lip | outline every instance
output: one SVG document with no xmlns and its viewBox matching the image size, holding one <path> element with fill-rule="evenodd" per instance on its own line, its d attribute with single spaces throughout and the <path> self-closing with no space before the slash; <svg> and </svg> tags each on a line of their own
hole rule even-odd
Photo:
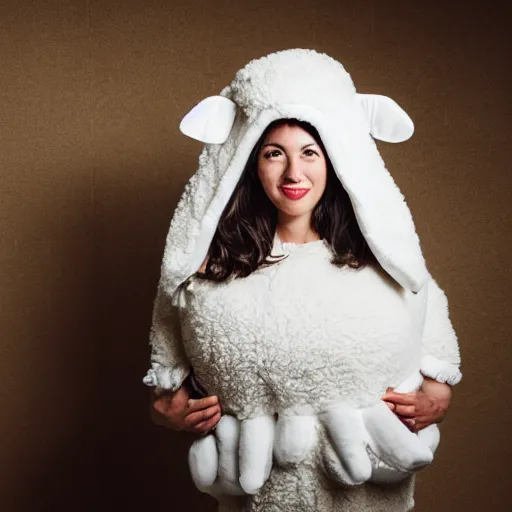
<svg viewBox="0 0 512 512">
<path fill-rule="evenodd" d="M 303 188 L 285 187 L 280 187 L 281 190 L 284 195 L 288 198 L 294 200 L 298 200 L 305 196 L 309 191 L 310 189 Z"/>
</svg>

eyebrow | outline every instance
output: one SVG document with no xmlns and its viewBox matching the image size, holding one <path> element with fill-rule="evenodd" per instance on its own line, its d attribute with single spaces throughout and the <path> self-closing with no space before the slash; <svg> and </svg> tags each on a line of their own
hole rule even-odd
<svg viewBox="0 0 512 512">
<path fill-rule="evenodd" d="M 271 142 L 266 144 L 262 147 L 264 148 L 268 146 L 273 146 L 277 147 L 282 150 L 285 151 L 285 149 L 281 144 Z M 316 145 L 316 143 L 314 142 L 305 145 L 301 147 L 301 150 L 303 150 L 306 148 L 310 146 Z"/>
</svg>

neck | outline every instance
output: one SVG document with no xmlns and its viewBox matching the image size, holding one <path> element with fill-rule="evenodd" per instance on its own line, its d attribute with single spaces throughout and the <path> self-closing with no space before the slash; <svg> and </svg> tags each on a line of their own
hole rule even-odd
<svg viewBox="0 0 512 512">
<path fill-rule="evenodd" d="M 288 216 L 282 212 L 279 212 L 278 217 L 278 221 L 276 231 L 279 238 L 283 243 L 295 243 L 300 244 L 318 240 L 320 239 L 319 235 L 315 232 L 311 226 L 311 215 L 306 215 L 298 217 L 294 216 Z"/>
</svg>

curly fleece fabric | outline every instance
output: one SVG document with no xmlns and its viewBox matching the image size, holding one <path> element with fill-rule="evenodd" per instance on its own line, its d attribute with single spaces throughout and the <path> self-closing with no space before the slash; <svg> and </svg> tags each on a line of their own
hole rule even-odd
<svg viewBox="0 0 512 512">
<path fill-rule="evenodd" d="M 430 277 L 428 284 L 427 318 L 423 314 L 423 297 L 398 286 L 380 267 L 369 266 L 361 270 L 339 269 L 330 263 L 332 252 L 324 240 L 280 249 L 276 235 L 275 255 L 284 252 L 288 257 L 278 264 L 260 269 L 246 278 L 219 285 L 193 277 L 184 285 L 180 303 L 184 351 L 197 376 L 206 389 L 219 396 L 225 412 L 242 421 L 279 414 L 278 424 L 290 418 L 311 418 L 312 442 L 307 443 L 306 453 L 291 464 L 276 464 L 265 484 L 256 495 L 245 498 L 242 508 L 233 510 L 256 511 L 275 510 L 291 510 L 347 511 L 408 510 L 412 503 L 412 481 L 376 486 L 370 483 L 353 487 L 337 475 L 332 463 L 335 458 L 330 439 L 336 434 L 336 426 L 326 425 L 318 418 L 334 404 L 344 404 L 357 410 L 377 405 L 388 386 L 396 387 L 418 367 L 425 354 L 443 361 L 455 371 L 460 361 L 456 335 L 449 320 L 446 297 L 435 281 Z M 274 447 L 287 443 L 286 434 L 277 428 Z M 294 435 L 307 437 L 308 426 L 302 424 Z M 226 497 L 221 487 L 220 492 L 211 492 L 222 504 Z M 397 425 L 401 424 L 390 411 L 386 411 Z"/>
<path fill-rule="evenodd" d="M 289 50 L 255 60 L 237 74 L 233 83 L 221 93 L 237 103 L 237 117 L 228 139 L 223 145 L 206 145 L 200 158 L 200 168 L 188 183 L 171 222 L 153 316 L 151 366 L 144 383 L 167 390 L 177 390 L 193 366 L 196 376 L 209 393 L 218 395 L 225 413 L 215 433 L 195 443 L 188 458 L 197 488 L 216 497 L 221 511 L 339 511 L 347 512 L 404 511 L 412 509 L 413 472 L 429 463 L 437 445 L 437 430 L 426 433 L 422 438 L 409 432 L 379 400 L 388 386 L 395 387 L 418 373 L 454 385 L 461 379 L 458 342 L 449 318 L 446 296 L 426 270 L 410 212 L 383 163 L 354 103 L 355 90 L 349 75 L 334 59 L 309 50 Z M 349 193 L 360 227 L 380 264 L 359 270 L 339 269 L 330 263 L 331 249 L 324 240 L 301 245 L 283 244 L 275 234 L 272 255 L 287 254 L 287 258 L 275 265 L 261 268 L 246 278 L 215 284 L 193 276 L 206 254 L 220 216 L 242 172 L 248 154 L 268 123 L 280 117 L 297 117 L 311 122 L 319 131 L 340 180 Z M 311 65 L 330 80 L 297 80 L 311 74 Z M 335 129 L 330 116 L 333 112 L 346 122 Z"/>
</svg>

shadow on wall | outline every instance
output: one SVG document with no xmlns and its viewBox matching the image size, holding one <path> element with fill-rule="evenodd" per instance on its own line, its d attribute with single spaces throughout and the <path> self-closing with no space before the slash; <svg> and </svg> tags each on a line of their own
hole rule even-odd
<svg viewBox="0 0 512 512">
<path fill-rule="evenodd" d="M 20 510 L 44 512 L 64 510 L 85 511 L 149 510 L 153 511 L 215 510 L 214 499 L 195 490 L 190 476 L 187 461 L 188 448 L 195 436 L 154 425 L 150 420 L 149 390 L 141 383 L 149 362 L 148 337 L 152 308 L 168 226 L 184 184 L 173 182 L 171 191 L 162 186 L 162 178 L 156 183 L 150 183 L 145 169 L 113 167 L 109 169 L 102 168 L 95 193 L 97 199 L 93 232 L 89 243 L 94 245 L 93 262 L 80 262 L 94 268 L 95 291 L 93 295 L 97 337 L 95 349 L 88 352 L 94 360 L 85 363 L 96 372 L 86 379 L 94 385 L 83 388 L 81 394 L 66 389 L 64 403 L 54 407 L 62 414 L 66 414 L 66 400 L 73 400 L 73 410 L 81 410 L 80 418 L 68 422 L 72 427 L 47 450 L 48 455 L 32 465 L 22 480 L 25 487 L 19 490 Z M 164 171 L 168 177 L 180 176 L 169 169 Z M 69 261 L 71 268 L 77 262 Z"/>
</svg>

